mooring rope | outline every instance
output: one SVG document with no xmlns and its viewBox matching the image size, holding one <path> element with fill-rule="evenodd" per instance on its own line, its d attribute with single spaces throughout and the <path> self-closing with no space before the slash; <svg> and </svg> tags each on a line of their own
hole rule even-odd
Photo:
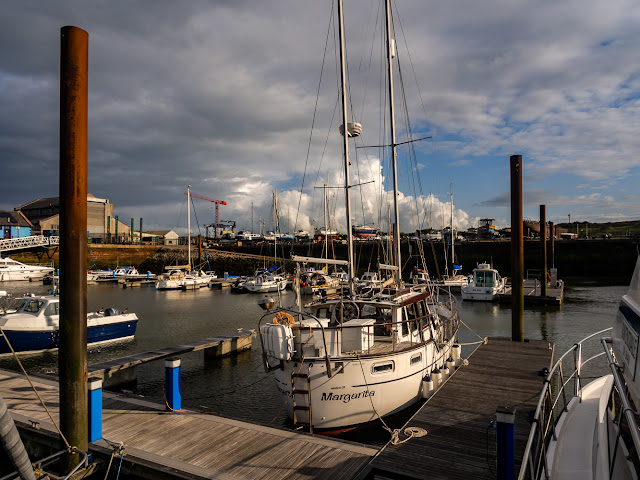
<svg viewBox="0 0 640 480">
<path fill-rule="evenodd" d="M 66 446 L 68 451 L 71 451 L 73 447 L 69 443 L 61 431 L 54 419 L 51 413 L 42 399 L 37 390 L 19 359 L 9 340 L 5 334 L 2 328 L 0 326 L 0 333 L 4 338 L 12 353 L 24 375 L 28 381 L 40 402 L 50 419 Z"/>
<path fill-rule="evenodd" d="M 401 431 L 400 429 L 391 429 L 377 411 L 373 402 L 371 394 L 369 397 L 370 402 L 375 414 L 382 423 L 383 424 L 383 428 L 389 432 L 391 436 L 391 443 L 394 445 L 398 445 L 406 442 L 415 437 L 421 437 L 427 435 L 427 430 L 417 427 L 406 427 L 403 432 L 408 437 L 400 441 L 399 435 Z M 363 379 L 367 388 L 369 392 L 369 388 L 366 377 L 360 356 L 356 355 L 363 374 Z"/>
</svg>

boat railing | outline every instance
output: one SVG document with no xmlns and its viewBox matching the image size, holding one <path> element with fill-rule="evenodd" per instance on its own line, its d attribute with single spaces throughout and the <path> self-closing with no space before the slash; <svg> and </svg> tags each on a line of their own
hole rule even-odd
<svg viewBox="0 0 640 480">
<path fill-rule="evenodd" d="M 532 425 L 526 445 L 518 478 L 519 480 L 530 479 L 548 479 L 550 475 L 547 454 L 547 448 L 552 440 L 557 440 L 557 433 L 558 422 L 562 414 L 567 411 L 569 402 L 576 397 L 580 398 L 582 393 L 582 371 L 585 365 L 597 358 L 608 355 L 612 371 L 617 369 L 607 348 L 602 352 L 593 355 L 585 360 L 583 356 L 585 343 L 601 337 L 605 332 L 611 331 L 611 327 L 592 334 L 575 344 L 561 356 L 546 376 L 533 418 Z M 567 363 L 573 361 L 572 370 L 567 368 Z M 625 397 L 624 390 L 620 390 L 621 397 Z"/>
<path fill-rule="evenodd" d="M 284 307 L 279 307 L 278 309 L 269 311 L 260 318 L 258 326 L 258 332 L 260 337 L 263 359 L 265 369 L 267 373 L 273 369 L 269 364 L 266 354 L 261 328 L 262 323 L 265 318 L 270 315 L 275 315 L 281 311 L 290 315 L 299 322 L 304 318 L 312 319 L 316 321 L 322 333 L 322 338 L 325 355 L 324 354 L 327 372 L 327 377 L 332 378 L 332 372 L 328 348 L 327 350 L 325 330 L 320 320 L 316 317 L 308 313 Z M 282 362 L 281 365 L 274 368 L 279 368 L 282 366 Z"/>
</svg>

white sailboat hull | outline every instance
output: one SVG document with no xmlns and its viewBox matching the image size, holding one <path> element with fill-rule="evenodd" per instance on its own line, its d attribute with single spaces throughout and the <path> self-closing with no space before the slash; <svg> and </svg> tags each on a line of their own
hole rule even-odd
<svg viewBox="0 0 640 480">
<path fill-rule="evenodd" d="M 437 353 L 433 343 L 419 346 L 414 349 L 386 356 L 356 359 L 348 358 L 331 358 L 333 374 L 330 379 L 327 375 L 326 366 L 323 358 L 305 360 L 301 368 L 298 362 L 290 361 L 284 363 L 284 370 L 277 370 L 275 374 L 277 387 L 282 397 L 288 416 L 293 419 L 293 401 L 291 397 L 292 381 L 292 373 L 310 372 L 311 407 L 313 427 L 317 429 L 341 429 L 351 426 L 361 425 L 398 412 L 402 411 L 423 398 L 423 378 L 438 366 L 442 370 L 451 353 L 452 340 Z M 308 395 L 296 395 L 296 406 L 309 406 Z M 393 369 L 389 371 L 374 373 L 374 367 L 389 363 L 393 364 Z M 308 413 L 296 410 L 297 422 L 309 422 Z M 299 379 L 298 389 L 305 388 L 306 380 Z M 420 361 L 411 362 L 420 355 Z"/>
</svg>

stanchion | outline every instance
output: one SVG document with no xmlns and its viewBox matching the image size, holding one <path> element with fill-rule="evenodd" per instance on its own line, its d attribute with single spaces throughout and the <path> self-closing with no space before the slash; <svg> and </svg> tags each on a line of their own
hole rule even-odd
<svg viewBox="0 0 640 480">
<path fill-rule="evenodd" d="M 88 381 L 88 410 L 89 414 L 88 429 L 88 442 L 94 442 L 102 438 L 102 380 L 99 378 L 90 378 Z"/>
<path fill-rule="evenodd" d="M 515 450 L 515 430 L 514 426 L 515 418 L 515 409 L 512 407 L 497 407 L 496 412 L 497 430 L 496 434 L 497 460 L 497 480 L 513 480 L 514 476 Z"/>
<path fill-rule="evenodd" d="M 167 410 L 174 411 L 181 409 L 180 372 L 180 358 L 171 358 L 165 360 L 165 393 Z"/>
</svg>

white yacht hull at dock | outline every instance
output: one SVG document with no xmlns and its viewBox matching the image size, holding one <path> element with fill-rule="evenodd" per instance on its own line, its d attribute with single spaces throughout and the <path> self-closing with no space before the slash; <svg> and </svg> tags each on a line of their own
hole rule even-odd
<svg viewBox="0 0 640 480">
<path fill-rule="evenodd" d="M 55 271 L 52 267 L 25 264 L 17 261 L 7 257 L 0 259 L 0 282 L 5 281 L 29 281 L 41 279 L 46 275 Z"/>
<path fill-rule="evenodd" d="M 256 278 L 247 280 L 244 284 L 244 288 L 250 292 L 255 293 L 269 293 L 282 291 L 286 288 L 287 282 L 285 278 L 277 276 L 276 277 Z"/>
</svg>

